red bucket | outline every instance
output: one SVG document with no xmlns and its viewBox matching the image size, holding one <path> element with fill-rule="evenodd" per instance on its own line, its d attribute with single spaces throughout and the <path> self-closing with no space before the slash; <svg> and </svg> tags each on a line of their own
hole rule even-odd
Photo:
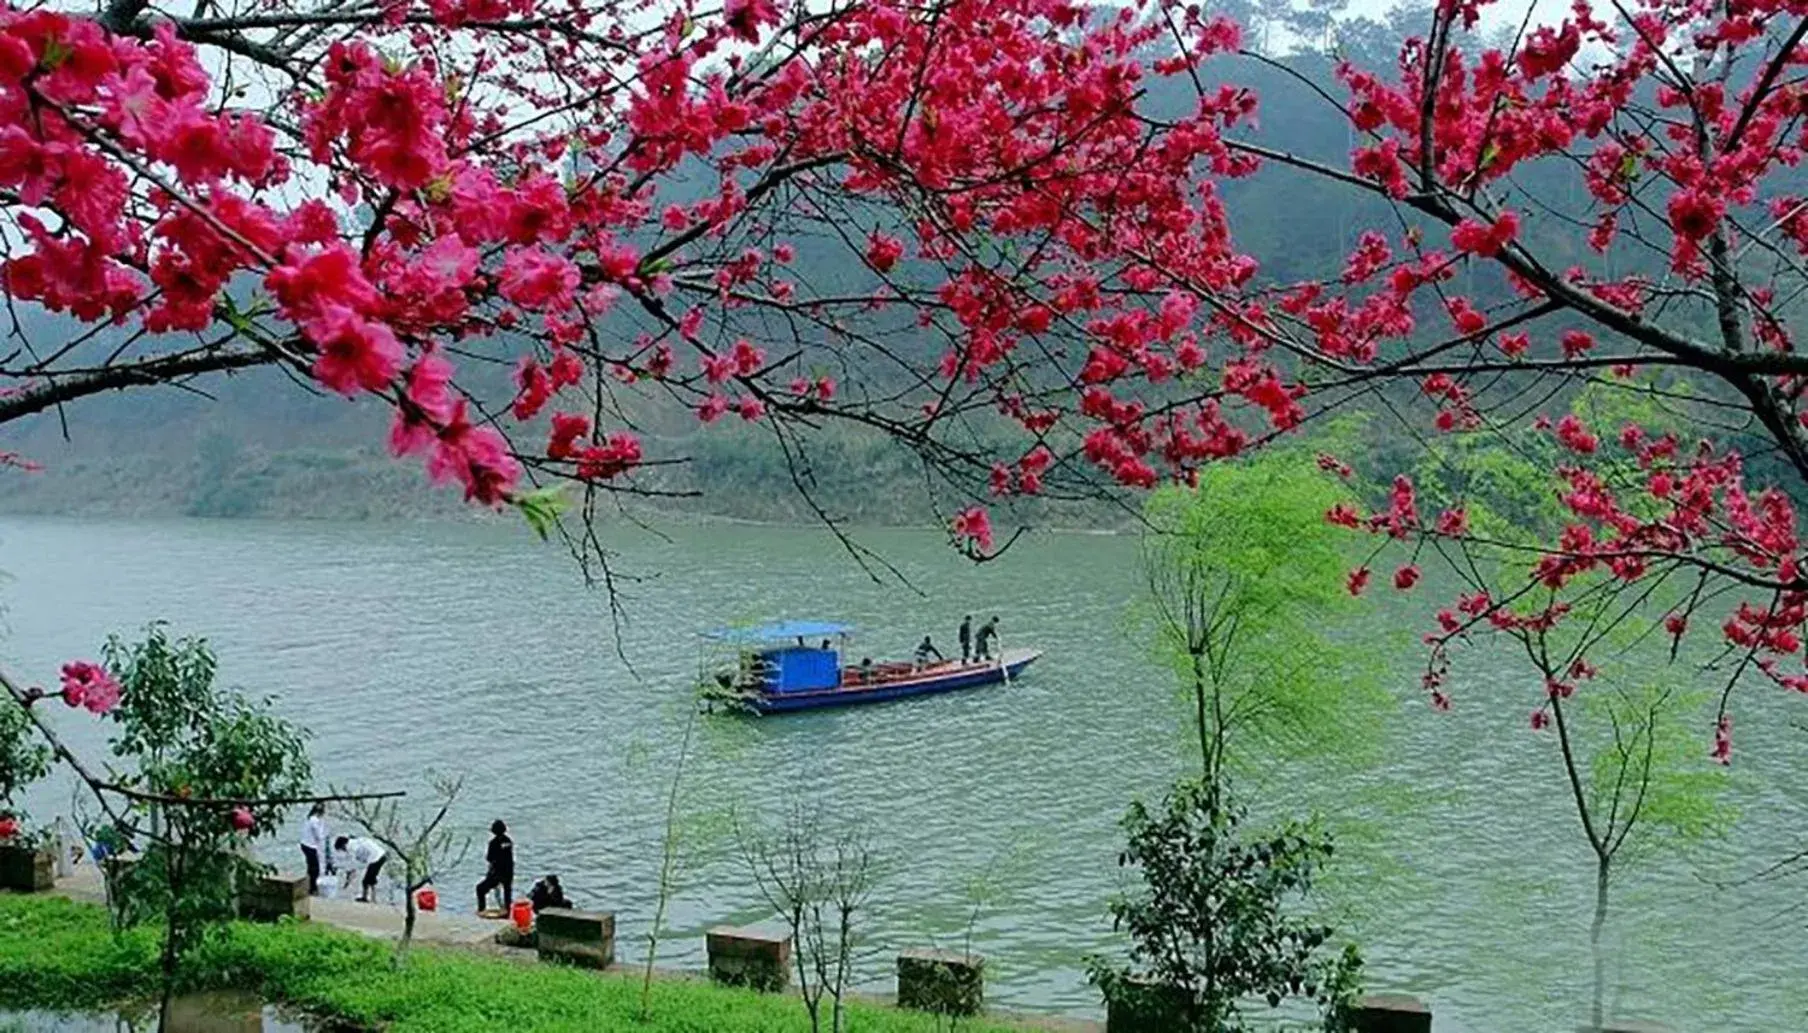
<svg viewBox="0 0 1808 1033">
<path fill-rule="evenodd" d="M 534 916 L 531 902 L 526 900 L 518 900 L 512 904 L 512 919 L 518 930 L 524 933 L 530 931 L 533 925 Z"/>
<path fill-rule="evenodd" d="M 432 887 L 423 887 L 416 893 L 416 903 L 419 910 L 429 912 L 436 911 L 438 899 L 437 893 Z"/>
</svg>

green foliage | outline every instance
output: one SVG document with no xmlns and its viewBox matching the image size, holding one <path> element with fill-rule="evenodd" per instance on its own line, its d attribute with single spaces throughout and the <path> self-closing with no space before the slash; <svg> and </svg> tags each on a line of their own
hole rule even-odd
<svg viewBox="0 0 1808 1033">
<path fill-rule="evenodd" d="M 1422 511 L 1432 513 L 1460 506 L 1467 513 L 1472 535 L 1484 539 L 1521 545 L 1554 534 L 1563 522 L 1564 510 L 1552 491 L 1551 471 L 1560 460 L 1557 446 L 1548 433 L 1523 428 L 1494 435 L 1446 435 L 1429 440 L 1412 469 Z"/>
<path fill-rule="evenodd" d="M 552 529 L 557 525 L 559 518 L 570 506 L 570 501 L 562 486 L 555 485 L 537 489 L 521 494 L 514 499 L 514 504 L 520 511 L 532 530 L 543 540 L 547 539 Z"/>
<path fill-rule="evenodd" d="M 1393 699 L 1382 687 L 1378 649 L 1341 640 L 1335 631 L 1356 605 L 1344 587 L 1353 536 L 1325 522 L 1325 511 L 1353 496 L 1301 452 L 1274 452 L 1255 461 L 1215 464 L 1202 472 L 1197 488 L 1168 487 L 1154 493 L 1146 502 L 1142 560 L 1150 591 L 1138 614 L 1154 640 L 1157 657 L 1174 672 L 1187 697 L 1208 778 L 1280 762 L 1310 759 L 1359 766 L 1375 761 Z"/>
<path fill-rule="evenodd" d="M 17 818 L 23 826 L 26 816 L 14 797 L 22 790 L 48 773 L 50 756 L 49 748 L 39 740 L 30 718 L 24 709 L 9 700 L 0 705 L 0 818 L 11 816 Z"/>
<path fill-rule="evenodd" d="M 244 848 L 249 839 L 276 831 L 286 808 L 268 803 L 189 805 L 160 802 L 159 798 L 246 801 L 301 796 L 312 778 L 302 732 L 271 712 L 269 704 L 214 686 L 217 662 L 203 639 L 171 639 L 162 624 L 152 624 L 138 643 L 111 637 L 102 654 L 122 688 L 119 704 L 109 713 L 117 728 L 110 743 L 120 786 L 152 798 L 132 797 L 115 820 L 92 834 L 118 852 L 137 847 L 135 863 L 110 863 L 109 900 L 120 925 L 161 920 L 174 957 L 198 944 L 208 926 L 233 917 L 238 885 L 264 872 Z M 251 828 L 240 832 L 232 822 L 238 809 L 251 816 Z"/>
<path fill-rule="evenodd" d="M 1724 798 L 1730 782 L 1728 771 L 1711 762 L 1702 746 L 1700 729 L 1711 726 L 1711 695 L 1642 680 L 1630 685 L 1597 685 L 1581 699 L 1581 726 L 1573 730 L 1585 760 L 1587 805 L 1601 835 L 1611 841 L 1615 864 L 1621 868 L 1659 853 L 1689 848 L 1727 832 L 1737 814 Z"/>
<path fill-rule="evenodd" d="M 1411 469 L 1424 511 L 1431 513 L 1457 506 L 1465 508 L 1472 533 L 1480 539 L 1513 545 L 1546 544 L 1575 519 L 1554 490 L 1553 471 L 1574 457 L 1550 433 L 1523 422 L 1516 426 L 1490 429 L 1487 433 L 1440 435 L 1430 438 L 1405 467 Z M 1699 419 L 1686 415 L 1699 397 L 1689 382 L 1668 377 L 1660 383 L 1649 378 L 1607 385 L 1595 381 L 1553 404 L 1548 414 L 1554 419 L 1569 411 L 1605 440 L 1589 466 L 1608 484 L 1635 484 L 1645 479 L 1635 456 L 1610 442 L 1628 424 L 1639 427 L 1648 441 L 1672 433 L 1686 446 L 1700 431 Z M 1621 501 L 1635 516 L 1655 516 L 1660 504 L 1638 492 L 1624 492 Z M 1528 569 L 1537 556 L 1508 557 L 1510 563 Z"/>
<path fill-rule="evenodd" d="M 808 1028 L 794 999 L 677 980 L 655 981 L 653 1018 L 643 1024 L 637 1019 L 639 987 L 632 975 L 591 972 L 551 965 L 527 965 L 468 952 L 421 947 L 400 971 L 390 966 L 385 944 L 356 935 L 308 924 L 251 925 L 232 922 L 192 953 L 181 977 L 183 990 L 242 988 L 304 1008 L 328 1020 L 393 1033 L 485 1033 L 502 1028 L 518 1033 L 788 1033 Z M 157 992 L 157 942 L 146 929 L 111 937 L 104 915 L 96 907 L 59 899 L 0 896 L 0 1008 L 95 1009 Z M 863 1033 L 928 1033 L 936 1029 L 935 1018 L 850 1001 L 851 1026 Z M 1023 1027 L 977 1020 L 965 1028 L 974 1033 L 1006 1033 Z"/>
<path fill-rule="evenodd" d="M 1336 953 L 1330 928 L 1298 916 L 1320 870 L 1333 856 L 1331 836 L 1293 822 L 1266 833 L 1245 828 L 1245 813 L 1214 786 L 1190 780 L 1177 785 L 1158 814 L 1136 801 L 1123 821 L 1129 841 L 1119 863 L 1140 869 L 1145 889 L 1112 902 L 1115 925 L 1131 937 L 1131 967 L 1117 968 L 1094 959 L 1090 976 L 1109 1001 L 1146 1010 L 1152 998 L 1168 1002 L 1166 1019 L 1175 1033 L 1239 1033 L 1250 1028 L 1242 1012 L 1249 1001 L 1264 1000 L 1272 1008 L 1301 997 L 1318 1004 L 1332 1029 L 1355 991 L 1360 958 L 1353 945 Z"/>
<path fill-rule="evenodd" d="M 254 799 L 305 794 L 312 774 L 305 747 L 306 733 L 274 714 L 268 700 L 253 700 L 238 691 L 221 689 L 214 684 L 218 664 L 204 638 L 170 639 L 165 624 L 148 625 L 143 641 L 129 644 L 115 635 L 102 650 L 107 665 L 122 686 L 119 704 L 109 713 L 118 728 L 109 744 L 116 760 L 123 764 L 123 784 L 146 792 L 210 799 Z M 247 807 L 256 822 L 250 831 L 256 836 L 276 831 L 286 810 L 284 806 Z M 216 820 L 225 815 L 200 809 Z M 230 827 L 223 819 L 208 824 Z"/>
</svg>

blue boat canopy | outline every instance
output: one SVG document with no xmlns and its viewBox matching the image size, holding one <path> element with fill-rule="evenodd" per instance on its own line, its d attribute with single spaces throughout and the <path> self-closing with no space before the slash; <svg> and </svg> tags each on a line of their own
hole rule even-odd
<svg viewBox="0 0 1808 1033">
<path fill-rule="evenodd" d="M 702 633 L 704 638 L 743 645 L 758 645 L 767 643 L 784 642 L 800 638 L 809 640 L 845 634 L 854 630 L 852 625 L 819 621 L 783 621 L 765 625 L 746 627 L 720 628 Z"/>
</svg>

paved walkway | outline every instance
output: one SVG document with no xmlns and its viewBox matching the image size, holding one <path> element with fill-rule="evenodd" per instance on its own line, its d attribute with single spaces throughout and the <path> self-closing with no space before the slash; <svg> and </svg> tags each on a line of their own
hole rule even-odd
<svg viewBox="0 0 1808 1033">
<path fill-rule="evenodd" d="M 405 915 L 400 905 L 358 903 L 355 899 L 315 897 L 309 903 L 311 920 L 375 938 L 394 939 L 401 935 Z M 436 911 L 418 913 L 413 941 L 465 947 L 491 945 L 496 931 L 504 923 L 500 920 L 487 920 L 471 915 Z M 95 903 L 105 903 L 104 885 L 97 865 L 88 863 L 76 866 L 69 876 L 57 879 L 55 892 L 64 897 Z"/>
</svg>

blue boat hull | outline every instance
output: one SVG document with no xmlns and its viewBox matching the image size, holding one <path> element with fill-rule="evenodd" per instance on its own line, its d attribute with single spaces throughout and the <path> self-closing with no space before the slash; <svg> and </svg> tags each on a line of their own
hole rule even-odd
<svg viewBox="0 0 1808 1033">
<path fill-rule="evenodd" d="M 1042 654 L 1034 651 L 1014 651 L 1006 655 L 1004 663 L 985 666 L 958 666 L 945 671 L 931 669 L 919 675 L 879 684 L 844 686 L 832 689 L 786 693 L 760 693 L 744 698 L 745 705 L 760 714 L 784 713 L 888 701 L 916 696 L 936 694 L 999 683 L 1015 678 Z"/>
</svg>

